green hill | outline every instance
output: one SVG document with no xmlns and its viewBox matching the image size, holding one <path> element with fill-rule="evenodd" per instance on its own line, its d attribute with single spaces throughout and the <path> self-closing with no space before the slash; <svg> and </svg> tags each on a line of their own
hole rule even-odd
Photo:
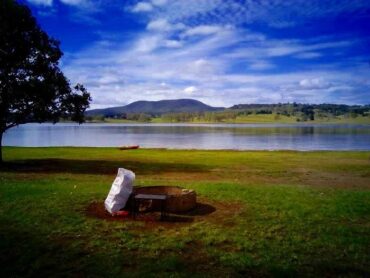
<svg viewBox="0 0 370 278">
<path fill-rule="evenodd" d="M 175 100 L 147 101 L 140 101 L 134 102 L 125 106 L 107 108 L 103 109 L 95 109 L 87 111 L 85 114 L 89 116 L 102 115 L 106 117 L 112 117 L 121 115 L 125 113 L 142 113 L 154 115 L 160 115 L 168 113 L 174 113 L 187 112 L 189 113 L 196 112 L 217 111 L 222 110 L 225 108 L 213 107 L 205 104 L 199 101 L 191 99 L 177 99 Z"/>
</svg>

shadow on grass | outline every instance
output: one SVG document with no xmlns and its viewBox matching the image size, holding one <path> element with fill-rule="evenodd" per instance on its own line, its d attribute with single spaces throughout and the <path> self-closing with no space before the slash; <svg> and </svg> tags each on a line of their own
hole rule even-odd
<svg viewBox="0 0 370 278">
<path fill-rule="evenodd" d="M 117 169 L 121 167 L 129 169 L 138 174 L 157 174 L 173 172 L 194 173 L 207 172 L 211 169 L 205 165 L 194 164 L 176 163 L 152 162 L 130 161 L 131 160 L 124 161 L 88 160 L 58 159 L 39 159 L 35 160 L 23 160 L 6 162 L 1 166 L 1 171 L 6 172 L 29 173 L 61 173 L 84 174 L 97 174 L 95 175 L 107 174 L 111 175 L 116 173 Z"/>
<path fill-rule="evenodd" d="M 181 213 L 172 213 L 168 214 L 164 220 L 164 222 L 183 223 L 190 223 L 194 221 L 194 217 L 199 216 L 205 216 L 210 214 L 216 211 L 215 207 L 211 205 L 202 203 L 197 203 L 197 206 L 193 209 L 187 212 Z M 104 201 L 94 201 L 88 205 L 85 212 L 87 216 L 104 220 L 115 221 L 120 221 L 124 220 L 131 219 L 131 217 L 127 217 L 113 216 L 107 212 L 104 206 Z M 142 221 L 158 221 L 158 210 L 154 209 L 155 210 L 148 210 L 147 212 L 139 213 L 137 220 Z M 129 206 L 125 206 L 125 210 L 129 211 L 131 210 Z"/>
<path fill-rule="evenodd" d="M 0 234 L 0 277 L 74 277 L 93 276 L 98 277 L 105 274 L 107 269 L 112 269 L 109 260 L 106 260 L 103 255 L 85 251 L 80 248 L 82 244 L 73 243 L 69 240 L 55 239 L 54 240 L 41 234 L 37 234 L 36 231 L 23 230 L 19 227 L 9 228 L 2 227 Z M 118 268 L 117 272 L 122 271 Z M 111 273 L 116 275 L 119 273 Z"/>
<path fill-rule="evenodd" d="M 194 221 L 194 217 L 199 216 L 205 216 L 211 214 L 216 211 L 215 207 L 211 205 L 203 203 L 197 203 L 196 207 L 193 209 L 187 212 L 173 214 L 169 214 L 165 219 L 164 221 L 167 222 L 176 222 L 180 223 L 181 222 L 185 223 L 188 222 L 192 222 Z"/>
<path fill-rule="evenodd" d="M 216 211 L 216 208 L 213 206 L 208 204 L 202 203 L 197 203 L 195 208 L 187 212 L 182 213 L 178 213 L 176 214 L 187 216 L 203 216 L 208 215 Z"/>
</svg>

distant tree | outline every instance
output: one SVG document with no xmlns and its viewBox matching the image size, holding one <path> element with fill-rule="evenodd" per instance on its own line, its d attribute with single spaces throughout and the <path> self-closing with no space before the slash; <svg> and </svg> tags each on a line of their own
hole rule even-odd
<svg viewBox="0 0 370 278">
<path fill-rule="evenodd" d="M 274 116 L 274 120 L 280 120 L 281 119 L 280 114 L 281 113 L 276 113 Z"/>
<path fill-rule="evenodd" d="M 93 117 L 93 121 L 102 122 L 106 121 L 105 120 L 105 116 L 103 115 L 97 115 Z"/>
<path fill-rule="evenodd" d="M 140 113 L 138 119 L 139 122 L 149 122 L 151 120 L 151 116 L 144 113 Z"/>
<path fill-rule="evenodd" d="M 84 119 L 84 113 L 91 99 L 89 94 L 83 86 L 79 84 L 71 88 L 70 84 L 59 68 L 58 62 L 62 55 L 58 41 L 50 37 L 40 28 L 28 7 L 13 0 L 0 0 L 0 7 L 0 162 L 2 162 L 2 138 L 5 131 L 15 126 L 29 122 L 41 122 L 50 121 L 55 123 L 61 118 L 66 118 L 81 123 Z"/>
<path fill-rule="evenodd" d="M 353 118 L 357 118 L 358 116 L 359 115 L 355 112 L 354 111 L 350 112 L 350 117 Z"/>
</svg>

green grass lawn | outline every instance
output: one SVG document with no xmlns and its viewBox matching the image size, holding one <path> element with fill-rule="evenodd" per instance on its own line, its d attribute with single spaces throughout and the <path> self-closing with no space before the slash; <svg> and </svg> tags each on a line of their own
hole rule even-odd
<svg viewBox="0 0 370 278">
<path fill-rule="evenodd" d="M 6 163 L 0 170 L 0 277 L 50 276 L 55 277 L 75 276 L 90 277 L 148 277 L 169 276 L 173 277 L 274 276 L 340 276 L 361 277 L 370 275 L 370 152 L 323 152 L 259 151 L 240 152 L 234 151 L 143 150 L 121 151 L 111 148 L 7 148 L 3 150 Z M 90 216 L 85 212 L 92 202 L 103 202 L 119 167 L 127 168 L 136 172 L 136 185 L 179 185 L 197 190 L 200 202 L 214 208 L 214 213 L 193 216 L 192 222 L 164 223 L 125 220 L 111 221 Z"/>
</svg>

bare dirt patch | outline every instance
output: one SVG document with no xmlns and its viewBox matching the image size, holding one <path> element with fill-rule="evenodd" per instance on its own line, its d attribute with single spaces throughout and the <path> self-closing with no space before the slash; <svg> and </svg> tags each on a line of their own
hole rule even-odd
<svg viewBox="0 0 370 278">
<path fill-rule="evenodd" d="M 243 207 L 240 203 L 215 201 L 208 200 L 204 198 L 199 198 L 195 208 L 187 212 L 174 214 L 170 213 L 163 222 L 160 219 L 160 213 L 156 211 L 140 212 L 137 218 L 135 220 L 130 216 L 113 216 L 106 211 L 104 205 L 104 201 L 93 201 L 85 208 L 85 214 L 90 217 L 107 221 L 140 221 L 146 223 L 146 226 L 177 226 L 180 224 L 185 225 L 193 222 L 204 221 L 229 226 L 233 226 L 233 217 L 237 215 L 242 211 Z"/>
</svg>

